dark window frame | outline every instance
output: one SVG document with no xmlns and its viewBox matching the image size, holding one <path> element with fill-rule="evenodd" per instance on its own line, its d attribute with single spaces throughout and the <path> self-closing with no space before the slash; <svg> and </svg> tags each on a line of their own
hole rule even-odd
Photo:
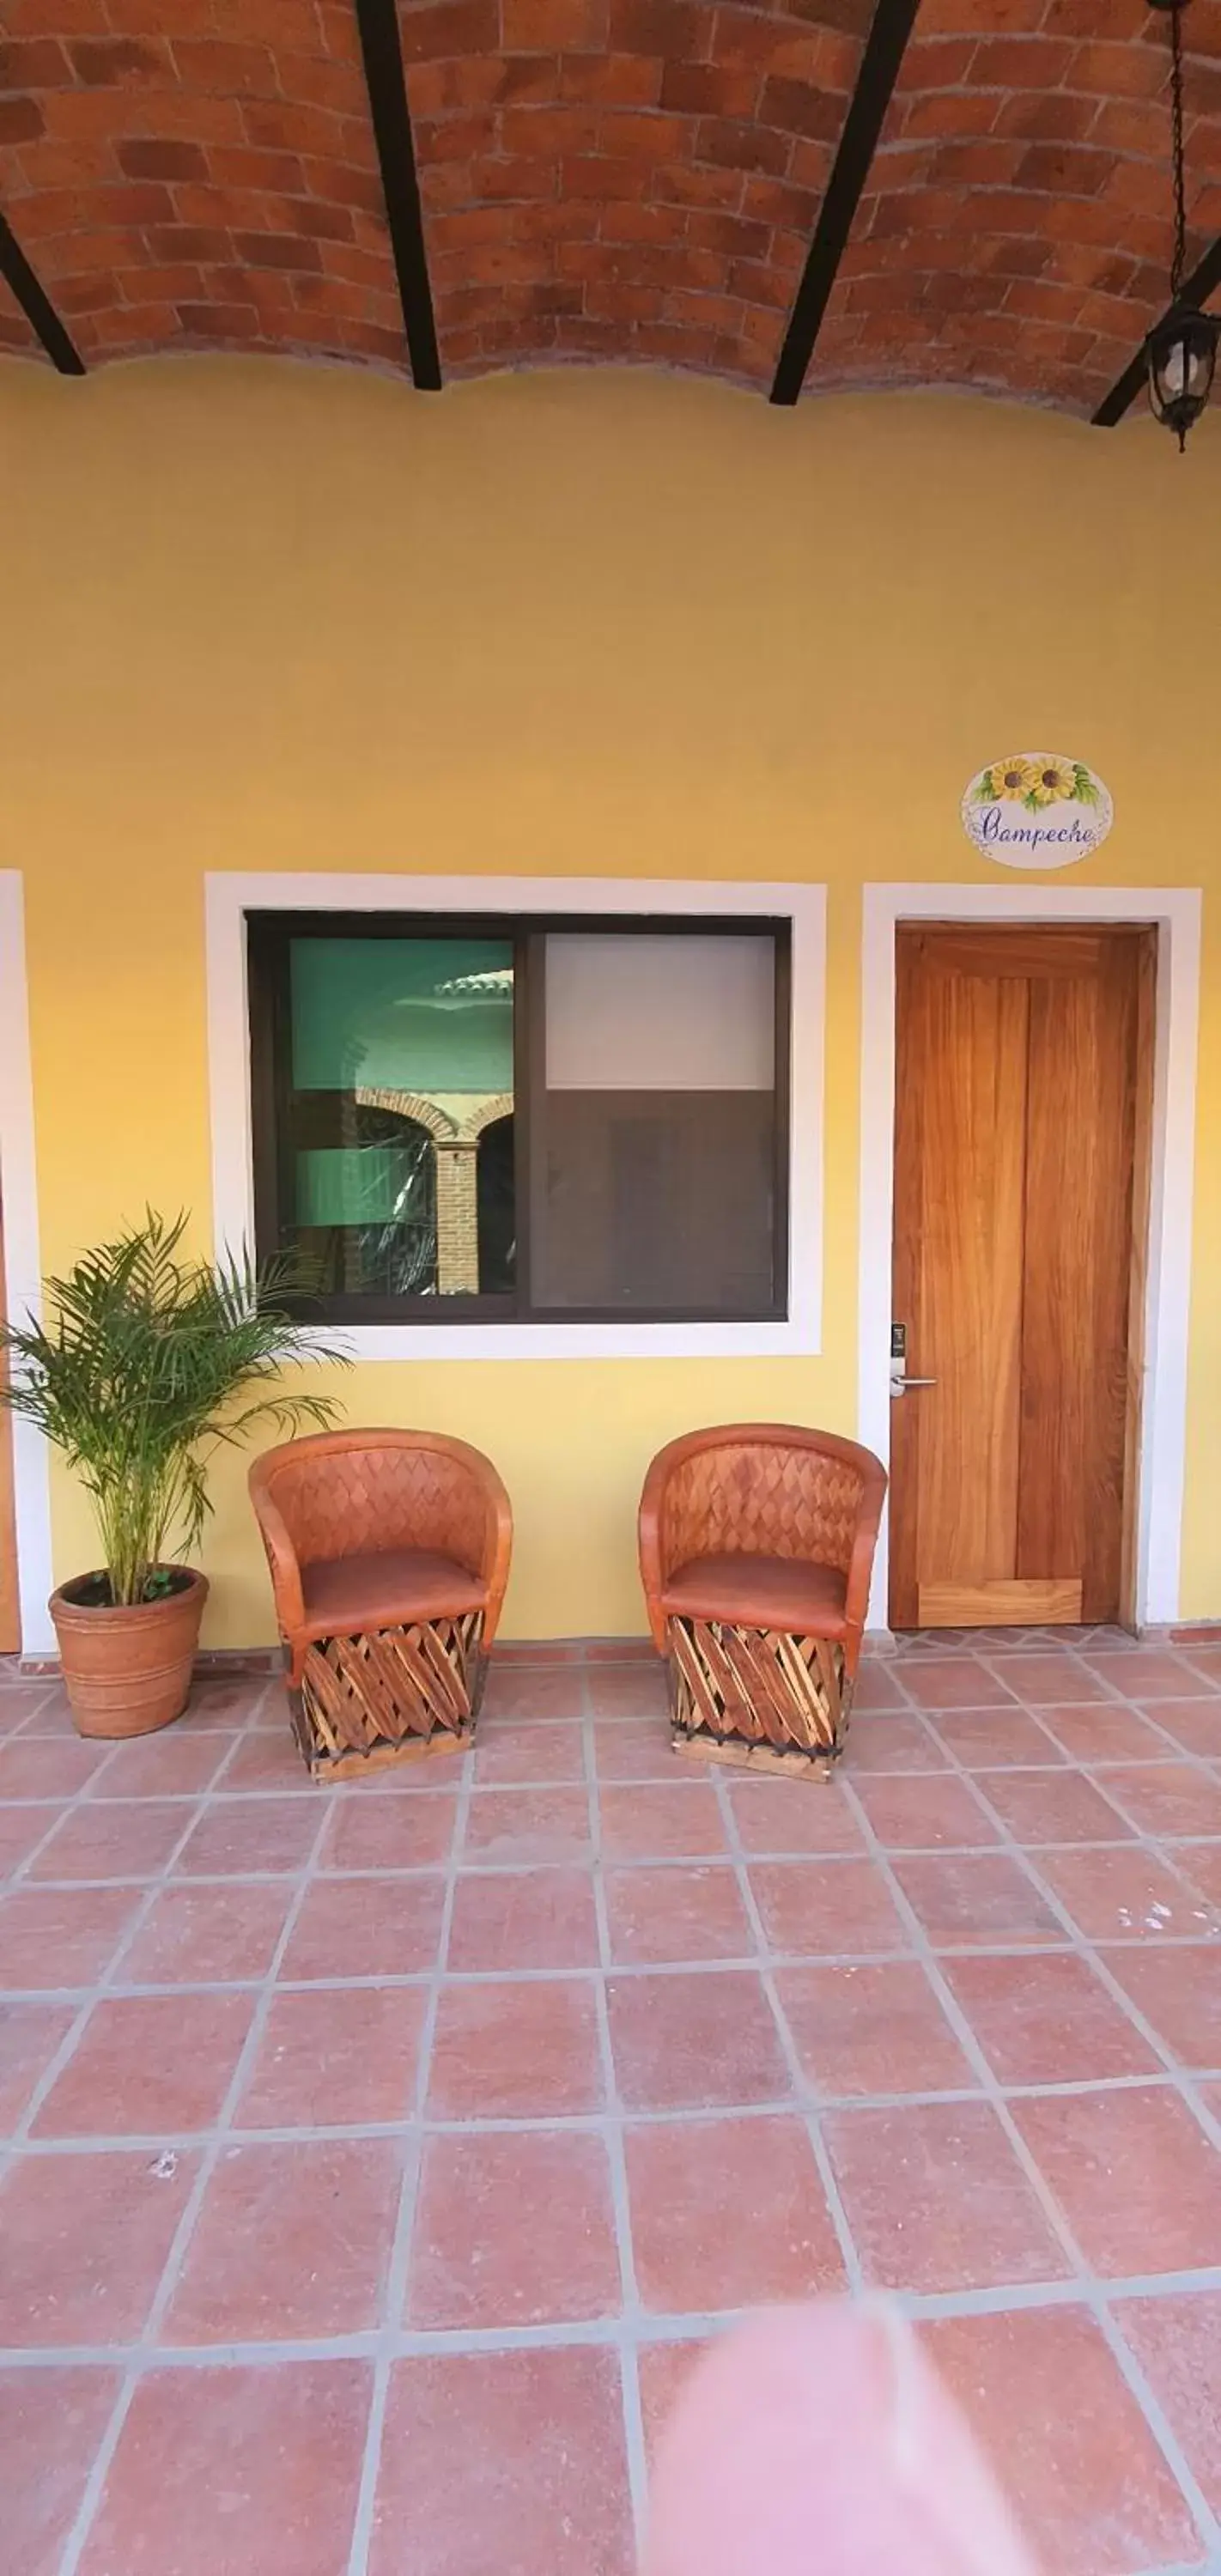
<svg viewBox="0 0 1221 2576">
<path fill-rule="evenodd" d="M 567 1326 L 747 1325 L 788 1322 L 791 1143 L 792 923 L 789 915 L 518 914 L 336 911 L 251 910 L 245 914 L 256 1254 L 261 1262 L 276 1253 L 283 1240 L 283 1210 L 292 1204 L 287 1074 L 290 943 L 300 938 L 436 938 L 510 941 L 514 952 L 514 1138 L 518 1276 L 513 1293 L 411 1297 L 341 1294 L 295 1301 L 302 1317 L 346 1327 L 408 1325 L 432 1328 L 455 1324 Z M 544 942 L 549 935 L 770 937 L 775 961 L 773 1260 L 774 1299 L 766 1305 L 729 1311 L 722 1307 L 535 1306 L 531 1294 L 531 1242 L 540 1179 L 532 1152 L 533 1102 L 542 1095 L 545 1045 Z"/>
</svg>

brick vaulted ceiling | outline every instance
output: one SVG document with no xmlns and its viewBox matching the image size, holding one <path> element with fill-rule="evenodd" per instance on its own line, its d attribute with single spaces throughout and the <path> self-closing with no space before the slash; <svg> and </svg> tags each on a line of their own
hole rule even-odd
<svg viewBox="0 0 1221 2576">
<path fill-rule="evenodd" d="M 825 233 L 855 149 L 857 169 L 824 278 L 806 388 L 952 382 L 1093 411 L 1165 305 L 1169 242 L 1167 23 L 1140 0 L 919 0 L 868 0 L 398 0 L 397 25 L 411 126 L 402 121 L 410 214 L 413 135 L 425 281 L 443 380 L 513 364 L 632 359 L 709 371 L 769 389 L 811 249 Z M 8 233 L 7 286 L 0 281 L 0 347 L 45 362 L 47 305 L 88 369 L 107 359 L 175 349 L 263 350 L 405 367 L 404 305 L 388 217 L 404 171 L 381 166 L 359 22 L 379 6 L 393 41 L 393 0 L 3 0 L 0 6 L 0 214 Z M 1191 0 L 1186 10 L 1189 261 L 1221 280 L 1221 0 Z M 886 12 L 902 23 L 880 94 L 871 61 Z M 881 130 L 850 142 L 868 88 Z"/>
</svg>

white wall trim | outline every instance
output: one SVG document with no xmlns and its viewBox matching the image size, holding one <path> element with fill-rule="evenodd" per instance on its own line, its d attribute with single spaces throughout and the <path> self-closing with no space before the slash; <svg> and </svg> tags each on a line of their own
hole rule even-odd
<svg viewBox="0 0 1221 2576">
<path fill-rule="evenodd" d="M 0 1177 L 4 1214 L 4 1306 L 14 1322 L 41 1310 L 41 1273 L 22 876 L 18 871 L 0 869 Z M 23 1654 L 37 1657 L 55 1650 L 55 1636 L 46 1605 L 53 1586 L 48 1448 L 42 1436 L 22 1421 L 12 1419 L 19 1598 Z"/>
<path fill-rule="evenodd" d="M 875 884 L 863 888 L 858 1410 L 859 1437 L 888 1463 L 890 1446 L 889 1368 L 895 1067 L 895 931 L 901 921 L 1154 922 L 1159 931 L 1154 1076 L 1152 1176 L 1137 1534 L 1136 1616 L 1141 1624 L 1171 1623 L 1178 1617 L 1186 1426 L 1186 1384 L 1193 1204 L 1201 924 L 1201 890 L 1086 886 Z M 887 1528 L 884 1522 L 875 1565 L 870 1624 L 886 1627 L 888 1594 Z"/>
<path fill-rule="evenodd" d="M 818 1352 L 821 1332 L 825 1014 L 825 886 L 804 884 L 645 879 L 428 877 L 395 874 L 217 873 L 205 877 L 205 901 L 214 1235 L 216 1246 L 235 1250 L 254 1241 L 245 914 L 257 910 L 308 910 L 473 913 L 787 918 L 792 925 L 789 1313 L 784 1323 L 365 1325 L 345 1332 L 347 1346 L 360 1359 L 610 1358 L 796 1356 Z"/>
</svg>

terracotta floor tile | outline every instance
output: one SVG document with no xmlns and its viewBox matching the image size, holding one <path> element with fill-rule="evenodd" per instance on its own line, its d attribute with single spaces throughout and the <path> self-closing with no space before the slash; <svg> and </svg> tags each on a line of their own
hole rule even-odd
<svg viewBox="0 0 1221 2576">
<path fill-rule="evenodd" d="M 726 1847 L 722 1812 L 711 1784 L 698 1780 L 680 1780 L 669 1785 L 609 1786 L 600 1795 L 602 1849 L 608 1861 L 684 1857 L 723 1857 Z"/>
<path fill-rule="evenodd" d="M 11 2568 L 22 2576 L 57 2576 L 62 2548 L 78 2512 L 84 2488 L 120 2385 L 117 2371 L 97 2366 L 6 2369 L 0 2376 L 0 2493 L 3 2497 L 5 2546 Z"/>
<path fill-rule="evenodd" d="M 960 1653 L 943 1657 L 932 1654 L 904 1658 L 901 1669 L 902 1688 L 919 1708 L 931 1711 L 1013 1705 L 1015 1686 L 992 1672 L 972 1654 Z"/>
<path fill-rule="evenodd" d="M 125 1984 L 209 1984 L 261 1979 L 269 1971 L 294 1893 L 289 1882 L 232 1880 L 214 1885 L 177 1880 L 157 1894 L 121 1964 Z"/>
<path fill-rule="evenodd" d="M 185 1716 L 176 1723 L 184 1732 L 219 1725 L 234 1729 L 260 1720 L 266 1713 L 287 1726 L 287 1701 L 283 1680 L 266 1673 L 209 1673 L 205 1670 L 196 1675 Z"/>
<path fill-rule="evenodd" d="M 196 1812 L 195 1802 L 137 1798 L 128 1801 L 106 1800 L 86 1801 L 70 1810 L 29 1869 L 28 1879 L 83 1880 L 151 1879 L 162 1874 L 177 1844 L 189 1830 Z"/>
<path fill-rule="evenodd" d="M 1087 1963 L 1072 1954 L 1030 1952 L 1019 1957 L 979 1956 L 946 1960 L 945 1976 L 1000 2084 L 1033 2085 L 1137 2075 L 1156 2076 L 1161 2070 L 1157 2057 Z"/>
<path fill-rule="evenodd" d="M 823 2126 L 849 2224 L 869 2281 L 884 2287 L 944 2291 L 1063 2278 L 1070 2268 L 994 2112 L 987 2104 L 970 2102 L 837 2111 L 825 2115 Z"/>
<path fill-rule="evenodd" d="M 920 2329 L 938 2367 L 970 2418 L 1049 2576 L 1133 2576 L 1139 2570 L 1197 2563 L 1201 2548 L 1191 2515 L 1134 2398 L 1093 2319 L 1077 2307 L 1054 2307 L 936 2321 Z"/>
<path fill-rule="evenodd" d="M 480 1733 L 494 1721 L 503 1720 L 577 1719 L 584 1708 L 584 1674 L 578 1665 L 552 1667 L 504 1666 L 494 1657 L 488 1679 L 480 1722 Z"/>
<path fill-rule="evenodd" d="M 81 2560 L 81 2576 L 264 2576 L 336 2576 L 348 2563 L 373 2381 L 372 2365 L 354 2358 L 283 2362 L 272 2368 L 238 2366 L 157 2369 L 140 2378 Z"/>
<path fill-rule="evenodd" d="M 289 1981 L 329 1977 L 402 1976 L 430 1971 L 437 1963 L 445 1889 L 441 1875 L 404 1876 L 318 1879 L 308 1887 L 285 1952 L 281 1973 Z"/>
<path fill-rule="evenodd" d="M 745 2120 L 729 2118 L 627 2129 L 626 2142 L 632 2236 L 641 2301 L 652 2313 L 696 2314 L 801 2298 L 844 2286 L 843 2262 L 807 2128 L 794 2116 Z"/>
<path fill-rule="evenodd" d="M 172 2163 L 142 2150 L 26 2156 L 17 2160 L 0 2180 L 0 2232 L 6 2249 L 0 2269 L 0 2345 L 12 2347 L 105 2346 L 134 2342 L 141 2334 L 197 2171 L 198 2156 L 180 2152 Z"/>
<path fill-rule="evenodd" d="M 622 1718 L 651 1717 L 662 1721 L 669 1716 L 666 1673 L 660 1659 L 619 1666 L 590 1667 L 587 1677 L 590 1702 L 596 1718 Z"/>
<path fill-rule="evenodd" d="M 1124 1816 L 1079 1771 L 1067 1770 L 1061 1773 L 994 1773 L 979 1785 L 1012 1837 L 1024 1847 L 1094 1842 L 1123 1844 L 1131 1835 Z M 1099 1776 L 1109 1789 L 1116 1774 L 1108 1770 Z"/>
<path fill-rule="evenodd" d="M 256 2007 L 252 1993 L 232 1992 L 105 1998 L 96 2003 L 72 2054 L 37 2115 L 32 2134 L 42 2137 L 180 2135 L 213 2127 L 218 2118 Z"/>
<path fill-rule="evenodd" d="M 57 1739 L 67 1742 L 80 1742 L 66 1692 L 61 1688 L 46 1689 L 45 1684 L 34 1684 L 31 1689 L 37 1692 L 37 1704 L 27 1706 L 27 1715 L 19 1731 L 26 1738 Z M 99 1748 L 108 1751 L 108 1744 Z"/>
<path fill-rule="evenodd" d="M 43 1838 L 67 1811 L 66 1804 L 57 1802 L 25 1802 L 0 1808 L 0 1881 L 20 1868 Z"/>
<path fill-rule="evenodd" d="M 324 1835 L 318 1867 L 325 1871 L 391 1871 L 441 1865 L 448 1860 L 452 1847 L 457 1806 L 455 1794 L 432 1791 L 427 1794 L 386 1790 L 373 1797 L 362 1797 L 358 1791 L 337 1797 Z"/>
<path fill-rule="evenodd" d="M 1221 2292 L 1215 2289 L 1192 2294 L 1125 2301 L 1115 2305 L 1113 2316 L 1148 2379 L 1214 2513 L 1221 2513 Z"/>
<path fill-rule="evenodd" d="M 1140 1831 L 1166 1838 L 1197 1836 L 1221 1840 L 1221 1775 L 1215 1777 L 1186 1760 L 1180 1763 L 1111 1769 L 1105 1775 L 1108 1795 L 1114 1798 Z"/>
<path fill-rule="evenodd" d="M 929 1717 L 927 1724 L 947 1753 L 972 1774 L 1019 1767 L 1054 1770 L 1063 1767 L 1065 1757 L 1061 1746 L 1045 1731 L 1040 1718 L 1016 1706 L 1003 1709 L 946 1711 Z"/>
<path fill-rule="evenodd" d="M 192 1734 L 171 1727 L 156 1735 L 116 1745 L 112 1758 L 95 1781 L 91 1794 L 94 1798 L 190 1797 L 211 1787 L 240 1737 L 234 1732 L 211 1728 Z"/>
<path fill-rule="evenodd" d="M 1002 1853 L 898 1857 L 893 1872 L 934 1948 L 945 1949 L 987 1945 L 1036 1946 L 1062 1943 L 1067 1937 L 1052 1911 L 1016 1861 Z"/>
<path fill-rule="evenodd" d="M 641 2345 L 636 2354 L 646 2452 L 651 2465 L 660 2439 L 689 2378 L 715 2338 L 710 2336 Z"/>
<path fill-rule="evenodd" d="M 584 1749 L 580 1729 L 526 1720 L 507 1726 L 493 1727 L 480 1736 L 475 1754 L 474 1777 L 478 1787 L 498 1786 L 580 1784 L 584 1779 Z"/>
<path fill-rule="evenodd" d="M 61 1889 L 20 1886 L 0 1897 L 0 1975 L 10 1990 L 84 1987 L 95 1982 L 107 1971 L 121 1938 L 141 1906 L 143 1891 L 133 1886 Z"/>
<path fill-rule="evenodd" d="M 775 1986 L 804 2072 L 811 2085 L 825 2097 L 974 2089 L 979 2081 L 961 2049 L 923 1967 L 912 1960 L 855 1965 L 834 1964 L 778 1969 Z"/>
<path fill-rule="evenodd" d="M 859 1823 L 838 1781 L 740 1779 L 729 1782 L 728 1795 L 739 1839 L 746 1854 L 764 1856 L 864 1853 L 865 1843 Z"/>
<path fill-rule="evenodd" d="M 1170 1649 L 1162 1650 L 1146 1645 L 1137 1656 L 1090 1651 L 1086 1659 L 1090 1668 L 1117 1690 L 1142 1702 L 1203 1696 L 1221 1687 L 1211 1676 L 1196 1669 L 1186 1657 Z"/>
<path fill-rule="evenodd" d="M 618 2358 L 609 2349 L 572 2347 L 425 2356 L 392 2365 L 369 2576 L 522 2576 L 629 2576 L 634 2563 Z"/>
<path fill-rule="evenodd" d="M 1104 1955 L 1109 1969 L 1182 2066 L 1205 2071 L 1221 2071 L 1221 1943 L 1210 1946 L 1150 1946 L 1142 1950 L 1118 1950 Z"/>
<path fill-rule="evenodd" d="M 998 1829 L 964 1782 L 945 1772 L 929 1777 L 864 1779 L 857 1784 L 861 1805 L 878 1840 L 888 1849 L 914 1851 L 987 1846 L 999 1840 Z"/>
<path fill-rule="evenodd" d="M 0 1800 L 49 1800 L 70 1798 L 94 1781 L 115 1750 L 110 1743 L 86 1743 L 74 1737 L 44 1737 L 27 1734 L 0 1741 Z"/>
<path fill-rule="evenodd" d="M 617 2316 L 621 2305 L 621 2279 L 606 2149 L 600 2138 L 558 2130 L 433 2137 L 426 2143 L 413 2238 L 406 2318 L 410 2327 L 476 2329 Z"/>
<path fill-rule="evenodd" d="M 488 1973 L 516 1969 L 597 1967 L 599 1959 L 598 1934 L 591 1877 L 586 1870 L 559 1868 L 537 1870 L 460 1872 L 456 1878 L 447 1963 L 452 1972 Z"/>
<path fill-rule="evenodd" d="M 852 1780 L 862 1775 L 924 1773 L 946 1770 L 948 1763 L 944 1748 L 925 1721 L 915 1713 L 896 1712 L 872 1719 L 861 1713 L 858 1696 L 840 1774 Z"/>
<path fill-rule="evenodd" d="M 780 1955 L 840 1955 L 902 1952 L 911 1945 L 883 1873 L 873 1861 L 835 1861 L 753 1862 L 748 1874 L 769 1946 Z"/>
<path fill-rule="evenodd" d="M 251 2074 L 234 2113 L 234 2125 L 241 2129 L 339 2127 L 407 2120 L 414 2104 L 420 2045 L 427 1999 L 423 1988 L 358 1986 L 303 1989 L 274 1995 Z"/>
<path fill-rule="evenodd" d="M 368 2330 L 379 2320 L 402 2183 L 402 2148 L 397 2139 L 367 2139 L 235 2144 L 226 2148 L 209 2182 L 162 2330 L 164 2341 L 180 2344 L 313 2338 Z"/>
<path fill-rule="evenodd" d="M 904 1710 L 908 1704 L 896 1671 L 887 1665 L 865 1654 L 859 1667 L 853 1703 L 854 1715 Z"/>
<path fill-rule="evenodd" d="M 440 1996 L 433 2052 L 428 2114 L 433 2118 L 546 2117 L 595 2111 L 603 2104 L 603 2082 L 593 1985 L 588 1979 L 565 1979 L 447 1985 Z"/>
<path fill-rule="evenodd" d="M 612 2047 L 619 2093 L 628 2110 L 680 2110 L 753 2105 L 788 2099 L 793 2089 L 761 1980 L 754 1974 L 727 1969 L 702 1975 L 676 1973 L 610 1979 L 608 1990 Z"/>
<path fill-rule="evenodd" d="M 1088 1707 L 1047 1707 L 1039 1709 L 1039 1722 L 1074 1761 L 1087 1765 L 1164 1759 L 1167 1747 L 1154 1726 L 1127 1704 L 1100 1702 Z"/>
<path fill-rule="evenodd" d="M 690 1963 L 711 1959 L 750 1959 L 754 1954 L 754 1939 L 738 1887 L 736 1872 L 728 1865 L 716 1863 L 633 1868 L 607 1871 L 606 1896 L 612 1961 L 621 1966 Z"/>
<path fill-rule="evenodd" d="M 1157 1702 L 1150 1706 L 1141 1722 L 1152 1720 L 1173 1742 L 1159 1743 L 1161 1758 L 1172 1758 L 1176 1746 L 1191 1756 L 1215 1762 L 1221 1761 L 1221 1697 L 1214 1695 L 1198 1700 Z M 1143 1753 L 1134 1758 L 1148 1758 Z"/>
<path fill-rule="evenodd" d="M 180 1873 L 192 1875 L 238 1875 L 300 1871 L 309 1860 L 322 1820 L 317 1799 L 253 1795 L 215 1800 L 197 1823 L 176 1866 Z"/>
<path fill-rule="evenodd" d="M 679 1758 L 674 1753 L 669 1722 L 662 1715 L 598 1720 L 592 1728 L 596 1770 L 600 1781 L 655 1781 L 668 1784 L 675 1783 Z"/>
<path fill-rule="evenodd" d="M 319 1792 L 288 1729 L 252 1729 L 243 1736 L 226 1768 L 221 1786 L 225 1794 L 269 1792 L 317 1800 Z"/>
<path fill-rule="evenodd" d="M 1066 1649 L 1048 1649 L 1039 1651 L 1016 1653 L 1005 1665 L 1006 1678 L 1018 1701 L 1029 1708 L 1039 1708 L 1045 1705 L 1080 1706 L 1112 1697 L 1102 1680 L 1080 1657 Z"/>
<path fill-rule="evenodd" d="M 581 1859 L 590 1849 L 589 1803 L 584 1787 L 480 1789 L 471 1796 L 462 1856 L 466 1862 L 509 1865 L 567 1862 Z"/>
<path fill-rule="evenodd" d="M 75 2009 L 72 2005 L 25 2001 L 0 2003 L 0 2137 L 9 2137 L 23 2115 L 34 2089 L 72 2025 Z"/>
<path fill-rule="evenodd" d="M 1118 1846 L 1095 1845 L 1041 1850 L 1036 1855 L 1038 1872 L 1088 1940 L 1143 1940 L 1202 1935 L 1213 1921 L 1221 1932 L 1221 1913 L 1214 1913 L 1185 1880 L 1145 1845 L 1132 1842 Z"/>
<path fill-rule="evenodd" d="M 1183 2102 L 1172 2090 L 1151 2088 L 1015 2099 L 1012 2113 L 1085 2256 L 1096 2271 L 1109 2278 L 1221 2264 L 1221 2159 Z"/>
<path fill-rule="evenodd" d="M 27 1726 L 49 1702 L 61 1700 L 62 1696 L 49 1681 L 38 1679 L 14 1683 L 5 1677 L 0 1682 L 0 1735 L 7 1736 Z"/>
<path fill-rule="evenodd" d="M 1221 1912 L 1221 1847 L 1214 1843 L 1196 1844 L 1189 1846 L 1176 1846 L 1174 1856 L 1176 1867 L 1199 1893 L 1206 1904 L 1210 1903 Z M 0 1914 L 0 1927 L 4 1918 Z"/>
</svg>

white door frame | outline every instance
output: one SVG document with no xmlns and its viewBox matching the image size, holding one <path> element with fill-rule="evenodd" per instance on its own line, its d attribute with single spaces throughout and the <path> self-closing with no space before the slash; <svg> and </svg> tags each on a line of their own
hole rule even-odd
<svg viewBox="0 0 1221 2576">
<path fill-rule="evenodd" d="M 859 1437 L 889 1465 L 895 1067 L 895 954 L 897 925 L 924 920 L 1040 924 L 1150 922 L 1158 929 L 1150 1205 L 1136 1547 L 1136 1615 L 1140 1626 L 1171 1623 L 1178 1617 L 1184 1479 L 1202 898 L 1199 888 L 920 884 L 887 883 L 863 887 L 858 1403 Z M 888 1625 L 888 1522 L 884 1519 L 875 1562 L 869 1625 L 879 1630 Z"/>
<path fill-rule="evenodd" d="M 17 870 L 0 870 L 0 1182 L 4 1196 L 4 1306 L 14 1320 L 41 1309 L 41 1274 L 22 877 Z M 54 1632 L 46 1606 L 52 1586 L 49 1455 L 44 1439 L 26 1423 L 13 1419 L 14 1489 L 22 1654 L 36 1658 L 55 1651 Z"/>
</svg>

